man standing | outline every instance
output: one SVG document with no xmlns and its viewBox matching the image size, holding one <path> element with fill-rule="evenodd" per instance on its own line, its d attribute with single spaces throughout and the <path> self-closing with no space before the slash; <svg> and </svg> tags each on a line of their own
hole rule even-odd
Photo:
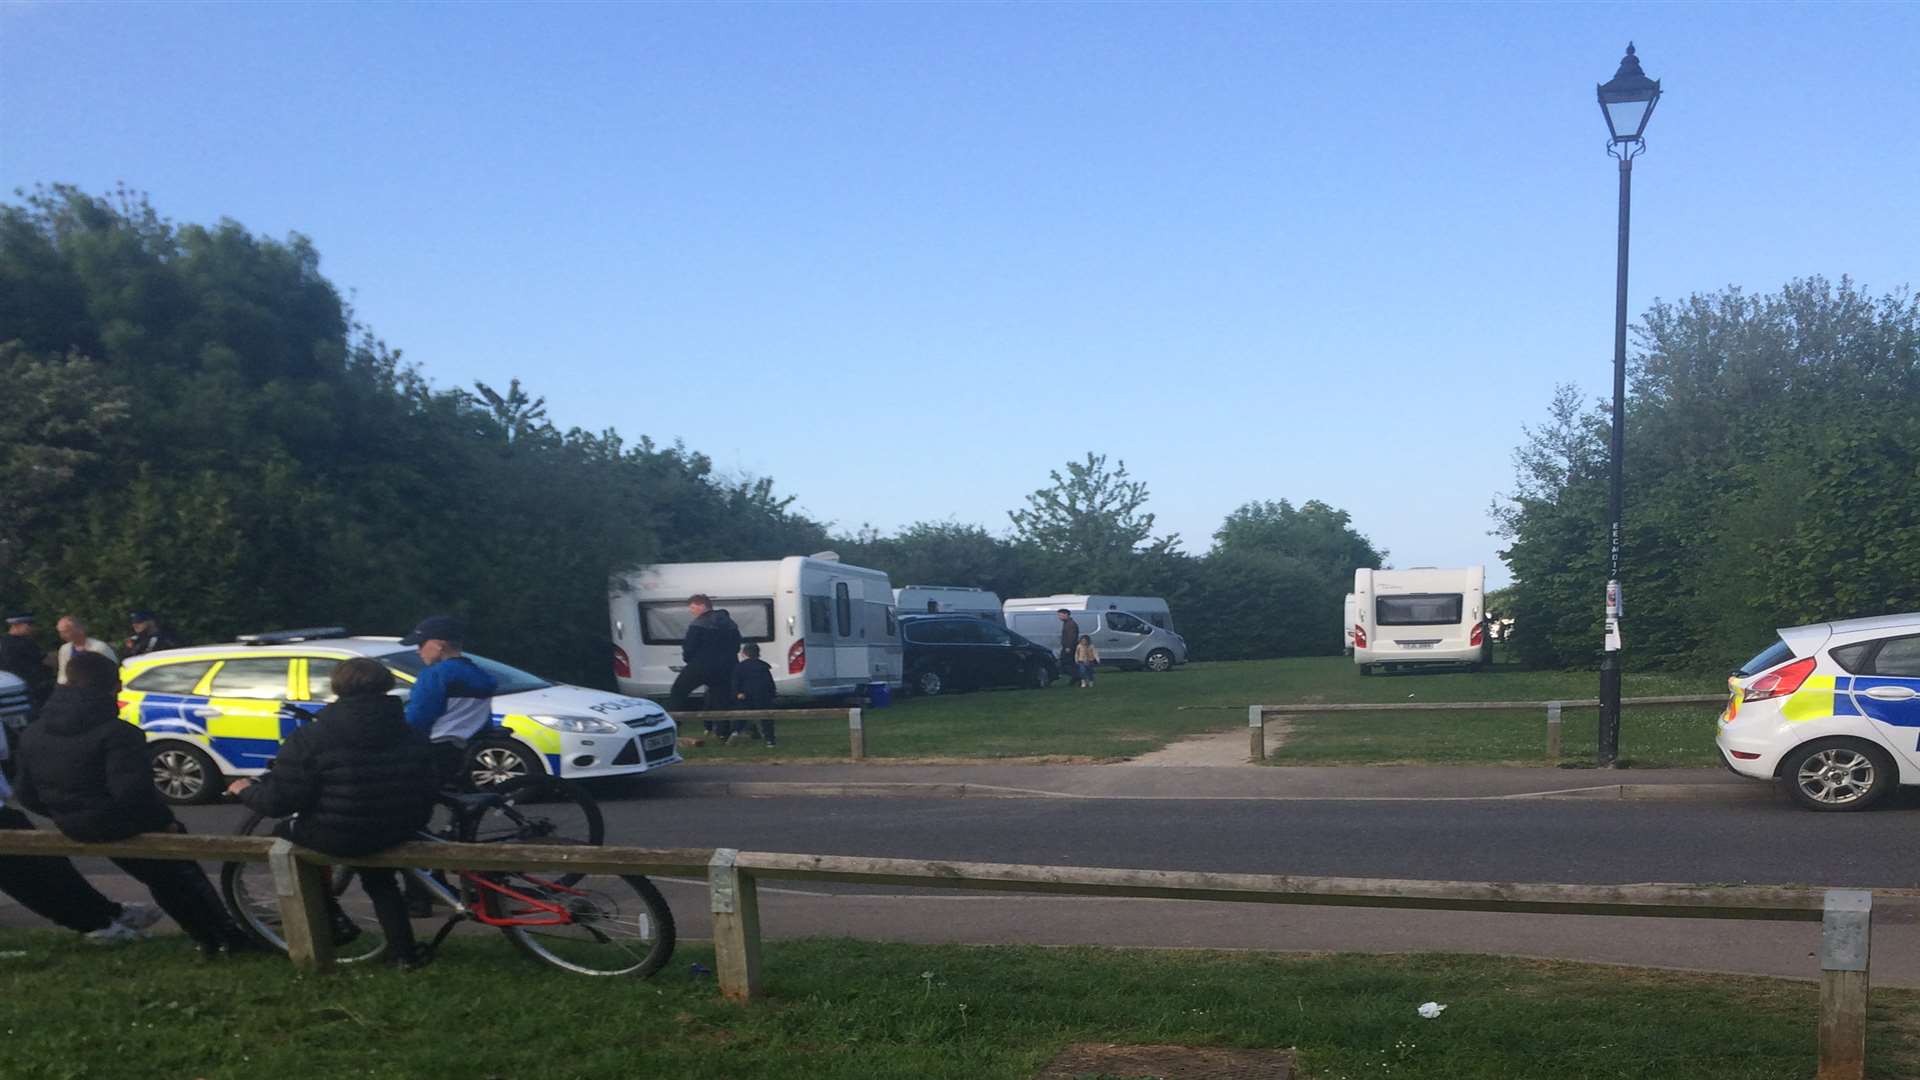
<svg viewBox="0 0 1920 1080">
<path fill-rule="evenodd" d="M 689 709 L 691 692 L 702 687 L 706 689 L 705 708 L 710 711 L 726 708 L 732 697 L 731 680 L 741 639 L 738 629 L 724 609 L 716 610 L 707 594 L 695 594 L 688 600 L 688 609 L 693 617 L 683 636 L 683 666 L 670 691 L 670 701 L 676 710 Z M 716 730 L 716 721 L 709 720 L 705 726 L 723 740 L 730 733 Z"/>
<path fill-rule="evenodd" d="M 405 711 L 407 724 L 430 740 L 437 770 L 442 786 L 456 786 L 465 761 L 468 743 L 492 723 L 491 699 L 497 687 L 496 679 L 463 654 L 465 624 L 455 616 L 438 615 L 425 618 L 399 643 L 415 646 L 425 667 L 411 689 Z"/>
<path fill-rule="evenodd" d="M 89 636 L 86 624 L 76 616 L 66 614 L 56 622 L 56 630 L 63 642 L 57 653 L 56 684 L 64 687 L 68 682 L 67 670 L 70 661 L 76 652 L 89 652 L 101 655 L 118 665 L 118 658 L 108 645 Z"/>
<path fill-rule="evenodd" d="M 133 633 L 123 643 L 122 654 L 129 658 L 165 649 L 176 648 L 180 642 L 162 628 L 153 612 L 144 610 L 135 610 L 129 616 Z"/>
<path fill-rule="evenodd" d="M 1059 646 L 1059 671 L 1063 677 L 1075 671 L 1075 652 L 1081 632 L 1069 609 L 1057 609 L 1057 616 L 1061 623 Z"/>
<path fill-rule="evenodd" d="M 32 637 L 34 622 L 33 616 L 25 612 L 15 612 L 6 617 L 6 635 L 0 638 L 0 670 L 15 676 L 27 684 L 36 705 L 42 701 L 51 688 L 45 654 Z"/>
</svg>

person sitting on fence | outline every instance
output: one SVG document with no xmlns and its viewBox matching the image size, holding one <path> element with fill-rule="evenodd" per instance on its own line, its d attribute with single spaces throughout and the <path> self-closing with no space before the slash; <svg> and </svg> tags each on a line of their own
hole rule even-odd
<svg viewBox="0 0 1920 1080">
<path fill-rule="evenodd" d="M 760 659 L 760 648 L 757 643 L 747 642 L 740 649 L 741 658 L 734 668 L 731 677 L 734 704 L 737 709 L 765 710 L 773 707 L 775 688 L 771 666 Z M 758 723 L 747 721 L 737 725 L 736 738 L 749 729 L 757 739 L 764 732 L 765 746 L 772 747 L 776 745 L 775 722 L 770 718 Z"/>
<path fill-rule="evenodd" d="M 1091 637 L 1083 634 L 1079 638 L 1074 650 L 1076 687 L 1089 688 L 1093 686 L 1095 673 L 1100 659 Z"/>
<path fill-rule="evenodd" d="M 49 817 L 66 837 L 85 843 L 114 842 L 145 833 L 185 833 L 153 785 L 147 740 L 139 728 L 119 719 L 116 695 L 120 686 L 116 661 L 92 651 L 75 651 L 66 666 L 66 684 L 52 693 L 38 720 L 21 736 L 15 793 L 22 808 Z M 198 863 L 187 859 L 113 858 L 115 864 L 149 889 L 155 901 L 199 946 L 204 956 L 264 950 L 234 922 Z"/>
<path fill-rule="evenodd" d="M 426 735 L 408 726 L 401 701 L 390 695 L 396 681 L 382 663 L 364 657 L 347 660 L 335 667 L 330 681 L 336 700 L 286 738 L 271 771 L 257 781 L 238 779 L 226 791 L 264 816 L 287 818 L 275 828 L 275 835 L 340 859 L 370 854 L 414 838 L 431 817 L 437 778 L 435 757 Z M 396 869 L 360 867 L 355 871 L 373 906 L 387 945 L 385 961 L 405 969 L 420 962 Z M 335 944 L 343 944 L 360 933 L 329 893 Z"/>
<path fill-rule="evenodd" d="M 116 944 L 138 940 L 162 914 L 156 907 L 135 903 L 121 905 L 108 899 L 86 880 L 68 858 L 56 856 L 0 855 L 0 893 L 11 897 L 24 908 L 63 927 L 84 934 L 90 944 Z M 28 816 L 7 805 L 12 793 L 4 777 L 0 775 L 0 830 L 34 831 Z"/>
</svg>

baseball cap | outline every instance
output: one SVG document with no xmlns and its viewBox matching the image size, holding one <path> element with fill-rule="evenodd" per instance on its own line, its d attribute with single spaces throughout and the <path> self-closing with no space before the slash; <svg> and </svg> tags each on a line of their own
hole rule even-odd
<svg viewBox="0 0 1920 1080">
<path fill-rule="evenodd" d="M 154 620 L 154 616 L 152 612 L 147 610 L 137 609 L 129 612 L 129 621 L 135 623 L 145 622 Z"/>
<path fill-rule="evenodd" d="M 418 645 L 429 640 L 443 640 L 457 643 L 465 641 L 465 626 L 463 620 L 449 615 L 433 615 L 422 619 L 410 633 L 399 640 L 402 645 Z"/>
</svg>

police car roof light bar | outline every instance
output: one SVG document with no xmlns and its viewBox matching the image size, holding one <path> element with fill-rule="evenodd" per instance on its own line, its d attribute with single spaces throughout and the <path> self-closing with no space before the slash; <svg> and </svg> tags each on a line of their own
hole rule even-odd
<svg viewBox="0 0 1920 1080">
<path fill-rule="evenodd" d="M 242 635 L 237 638 L 239 643 L 250 645 L 265 645 L 298 642 L 316 639 L 346 637 L 348 633 L 344 627 L 312 627 Z"/>
</svg>

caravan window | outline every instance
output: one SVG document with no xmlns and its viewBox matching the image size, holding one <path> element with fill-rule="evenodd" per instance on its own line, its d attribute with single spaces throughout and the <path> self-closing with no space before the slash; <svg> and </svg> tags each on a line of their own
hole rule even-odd
<svg viewBox="0 0 1920 1080">
<path fill-rule="evenodd" d="M 808 632 L 816 634 L 832 634 L 832 613 L 829 599 L 823 596 L 808 596 Z"/>
<path fill-rule="evenodd" d="M 1456 625 L 1461 622 L 1463 606 L 1463 594 L 1407 594 L 1379 597 L 1376 602 L 1377 625 L 1384 626 Z"/>
<path fill-rule="evenodd" d="M 836 582 L 835 587 L 835 595 L 834 600 L 839 637 L 849 637 L 853 635 L 852 616 L 852 608 L 849 587 L 846 582 Z"/>
<path fill-rule="evenodd" d="M 670 645 L 683 643 L 686 629 L 693 617 L 684 600 L 640 603 L 640 623 L 643 642 L 649 645 Z M 743 641 L 768 642 L 773 640 L 773 602 L 771 598 L 733 599 L 716 599 L 713 607 L 727 612 L 736 625 Z"/>
</svg>

